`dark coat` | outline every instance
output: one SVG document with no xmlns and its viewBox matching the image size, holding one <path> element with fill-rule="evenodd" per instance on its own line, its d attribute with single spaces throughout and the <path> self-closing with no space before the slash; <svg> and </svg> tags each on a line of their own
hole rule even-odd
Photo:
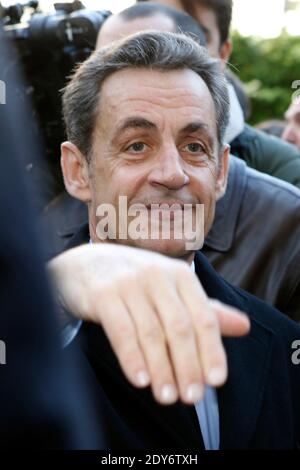
<svg viewBox="0 0 300 470">
<path fill-rule="evenodd" d="M 276 310 L 252 296 L 230 285 L 215 272 L 207 260 L 201 253 L 197 253 L 195 260 L 196 273 L 208 295 L 235 307 L 247 313 L 251 320 L 251 332 L 245 338 L 224 340 L 229 366 L 229 377 L 227 383 L 218 392 L 218 399 L 220 414 L 220 437 L 222 449 L 264 448 L 269 449 L 293 449 L 300 446 L 300 365 L 292 364 L 292 343 L 300 338 L 300 327 Z M 76 340 L 80 342 L 89 364 L 90 371 L 99 394 L 105 393 L 109 404 L 107 409 L 111 416 L 110 448 L 121 448 L 200 449 L 204 447 L 194 407 L 183 405 L 179 403 L 168 407 L 157 404 L 154 400 L 149 389 L 139 390 L 130 385 L 123 374 L 101 327 L 85 323 Z M 68 248 L 87 242 L 89 238 L 88 228 L 86 224 L 70 241 Z"/>
<path fill-rule="evenodd" d="M 266 133 L 247 124 L 246 124 L 243 131 L 230 143 L 232 154 L 240 158 L 246 162 L 248 166 L 262 172 L 283 180 L 300 188 L 300 152 L 295 146 L 288 143 L 277 137 L 269 135 Z"/>
<path fill-rule="evenodd" d="M 245 290 L 271 304 L 294 320 L 300 322 L 300 191 L 287 183 L 247 167 L 244 162 L 231 156 L 228 184 L 226 195 L 217 203 L 214 223 L 210 232 L 206 238 L 202 251 L 208 258 L 217 272 L 223 276 L 228 282 Z"/>
</svg>

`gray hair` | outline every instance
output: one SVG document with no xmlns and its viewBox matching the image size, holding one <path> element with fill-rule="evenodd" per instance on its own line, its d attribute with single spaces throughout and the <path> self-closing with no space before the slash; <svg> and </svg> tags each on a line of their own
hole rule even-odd
<svg viewBox="0 0 300 470">
<path fill-rule="evenodd" d="M 105 79 L 115 72 L 130 68 L 148 68 L 154 70 L 168 71 L 184 69 L 190 69 L 199 75 L 206 84 L 211 94 L 215 107 L 217 134 L 220 146 L 224 145 L 224 136 L 229 120 L 229 101 L 226 80 L 216 59 L 210 58 L 206 50 L 189 37 L 182 34 L 152 31 L 135 34 L 96 51 L 83 63 L 78 67 L 63 93 L 63 114 L 68 138 L 89 160 L 92 152 L 93 133 L 99 113 L 101 96 L 101 87 Z"/>
</svg>

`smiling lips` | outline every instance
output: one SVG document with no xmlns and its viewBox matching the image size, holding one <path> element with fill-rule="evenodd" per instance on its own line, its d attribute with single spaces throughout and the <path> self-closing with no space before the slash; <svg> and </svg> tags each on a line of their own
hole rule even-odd
<svg viewBox="0 0 300 470">
<path fill-rule="evenodd" d="M 190 210 L 194 205 L 191 203 L 185 203 L 177 201 L 167 202 L 162 201 L 158 202 L 154 202 L 146 205 L 147 209 L 151 214 L 158 215 L 160 220 L 165 217 L 172 221 L 175 219 L 176 214 L 182 216 L 182 214 L 189 206 Z"/>
</svg>

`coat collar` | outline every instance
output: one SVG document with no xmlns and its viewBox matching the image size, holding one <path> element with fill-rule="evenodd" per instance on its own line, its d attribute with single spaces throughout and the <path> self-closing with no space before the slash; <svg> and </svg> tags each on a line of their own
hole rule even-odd
<svg viewBox="0 0 300 470">
<path fill-rule="evenodd" d="M 89 227 L 88 223 L 82 223 L 84 224 L 78 226 L 76 231 L 75 232 L 68 241 L 67 245 L 66 246 L 66 250 L 69 249 L 74 248 L 80 245 L 88 243 L 90 238 L 89 231 Z"/>
<path fill-rule="evenodd" d="M 247 176 L 247 166 L 243 161 L 231 155 L 230 158 L 230 164 L 227 188 L 225 195 L 217 202 L 214 223 L 205 241 L 205 245 L 214 250 L 222 252 L 229 251 L 234 241 L 237 223 L 240 210 L 246 188 Z"/>
</svg>

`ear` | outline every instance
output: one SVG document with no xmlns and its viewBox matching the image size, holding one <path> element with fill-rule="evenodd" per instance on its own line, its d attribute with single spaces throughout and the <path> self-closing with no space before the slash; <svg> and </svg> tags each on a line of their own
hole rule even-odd
<svg viewBox="0 0 300 470">
<path fill-rule="evenodd" d="M 222 66 L 222 70 L 225 70 L 226 67 L 231 55 L 232 51 L 232 41 L 229 39 L 228 39 L 221 45 L 220 50 L 220 57 Z"/>
<path fill-rule="evenodd" d="M 219 159 L 219 167 L 218 176 L 216 182 L 216 200 L 217 200 L 221 199 L 224 195 L 226 191 L 228 178 L 229 167 L 230 153 L 230 146 L 226 143 L 221 151 Z"/>
<path fill-rule="evenodd" d="M 89 180 L 88 163 L 86 158 L 75 145 L 70 142 L 64 142 L 61 146 L 61 165 L 66 189 L 70 195 L 86 203 L 90 202 L 91 198 L 90 184 Z"/>
</svg>

